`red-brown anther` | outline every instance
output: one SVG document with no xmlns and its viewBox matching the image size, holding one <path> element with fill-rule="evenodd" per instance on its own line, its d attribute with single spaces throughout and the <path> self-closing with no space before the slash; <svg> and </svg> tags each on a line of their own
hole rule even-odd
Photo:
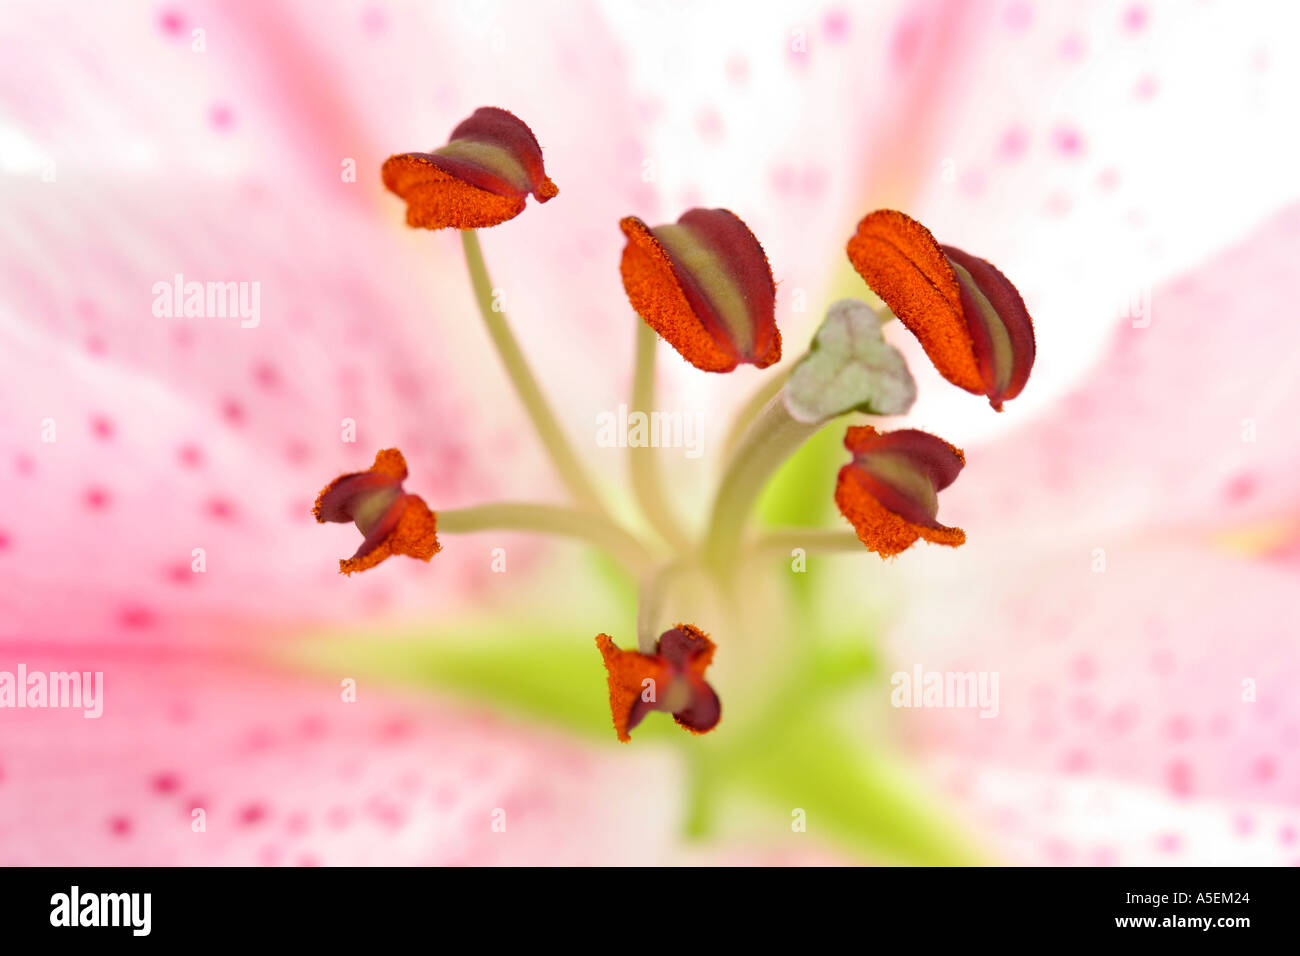
<svg viewBox="0 0 1300 956">
<path fill-rule="evenodd" d="M 407 476 L 407 467 L 402 453 L 395 448 L 379 451 L 369 471 L 343 475 L 326 486 L 319 495 L 312 511 L 318 522 L 354 522 L 365 538 L 352 558 L 340 560 L 340 572 L 348 575 L 373 567 L 393 554 L 403 554 L 427 561 L 441 549 L 436 537 L 437 518 L 420 497 L 403 492 L 402 483 Z"/>
<path fill-rule="evenodd" d="M 718 696 L 703 677 L 716 647 L 703 632 L 691 625 L 680 624 L 660 636 L 653 655 L 618 648 L 607 634 L 598 635 L 596 641 L 608 673 L 608 685 L 612 716 L 618 739 L 625 743 L 630 741 L 630 733 L 652 709 L 672 713 L 677 723 L 693 733 L 706 733 L 720 722 L 721 706 Z"/>
<path fill-rule="evenodd" d="M 540 146 L 530 129 L 520 119 L 504 109 L 483 106 L 455 128 L 448 144 L 429 153 L 405 153 L 392 156 L 383 164 L 382 174 L 385 187 L 407 201 L 407 224 L 413 227 L 433 229 L 449 228 L 466 229 L 490 227 L 514 218 L 524 209 L 527 195 L 531 193 L 542 204 L 558 194 L 558 189 L 545 174 Z"/>
<path fill-rule="evenodd" d="M 627 239 L 620 267 L 625 291 L 638 314 L 689 362 L 704 371 L 729 372 L 742 362 L 765 368 L 780 360 L 781 341 L 775 320 L 775 283 L 763 248 L 742 220 L 726 209 L 693 209 L 682 215 L 676 223 L 650 228 L 638 217 L 625 217 L 619 224 Z"/>
<path fill-rule="evenodd" d="M 849 427 L 843 444 L 853 455 L 853 461 L 839 469 L 835 500 L 842 513 L 853 525 L 864 546 L 886 558 L 908 549 L 918 539 L 956 547 L 966 542 L 963 530 L 944 526 L 936 520 L 938 506 L 937 493 L 953 482 L 965 464 L 963 452 L 933 435 L 912 428 L 882 434 L 869 426 Z"/>
<path fill-rule="evenodd" d="M 1029 376 L 1035 356 L 1033 323 L 1016 288 L 991 264 L 951 246 L 940 245 L 922 224 L 895 210 L 880 210 L 865 216 L 847 246 L 851 262 L 867 284 L 916 336 L 929 357 L 944 378 L 968 391 L 987 396 L 993 408 L 1001 412 L 1003 402 L 1019 395 Z"/>
</svg>

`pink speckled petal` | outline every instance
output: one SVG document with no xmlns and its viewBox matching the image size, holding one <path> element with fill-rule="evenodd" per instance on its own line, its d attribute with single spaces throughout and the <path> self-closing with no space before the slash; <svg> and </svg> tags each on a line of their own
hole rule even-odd
<svg viewBox="0 0 1300 956">
<path fill-rule="evenodd" d="M 283 619 L 322 621 L 455 610 L 491 573 L 485 562 L 451 562 L 434 577 L 408 569 L 339 589 L 333 557 L 356 547 L 350 529 L 315 530 L 309 511 L 321 475 L 365 468 L 376 447 L 401 445 L 418 476 L 407 489 L 446 508 L 492 496 L 544 495 L 555 483 L 540 450 L 516 437 L 526 425 L 484 337 L 462 320 L 475 309 L 457 242 L 410 235 L 378 179 L 384 155 L 452 127 L 474 109 L 487 77 L 508 106 L 549 116 L 546 150 L 557 167 L 582 170 L 587 186 L 538 232 L 521 221 L 510 235 L 485 240 L 496 278 L 509 290 L 528 290 L 509 304 L 521 336 L 558 406 L 590 388 L 590 374 L 576 375 L 569 343 L 580 334 L 596 349 L 630 346 L 630 335 L 590 303 L 618 301 L 620 280 L 601 251 L 612 211 L 646 205 L 633 115 L 599 16 L 585 9 L 554 23 L 530 6 L 511 15 L 511 30 L 525 37 L 548 22 L 549 44 L 519 44 L 507 78 L 464 37 L 483 25 L 465 19 L 457 6 L 396 5 L 373 16 L 321 17 L 310 5 L 194 4 L 171 7 L 0 10 L 0 33 L 29 39 L 0 61 L 0 113 L 19 129 L 31 166 L 0 179 L 0 398 L 6 425 L 0 432 L 0 607 L 0 638 L 164 644 L 265 642 Z M 155 316 L 155 284 L 170 285 L 178 273 L 187 281 L 241 282 L 258 285 L 257 318 Z M 433 60 L 441 78 L 429 98 L 392 95 Z M 534 538 L 511 545 L 512 570 L 523 571 L 538 545 Z M 509 441 L 519 467 L 507 476 L 490 465 Z M 575 87 L 583 90 L 584 111 L 554 109 Z M 191 52 L 193 29 L 206 30 L 208 52 Z M 41 182 L 45 156 L 53 160 L 54 182 Z M 48 418 L 57 440 L 41 441 Z M 165 74 L 165 86 L 139 80 Z M 575 309 L 572 288 L 587 292 Z"/>
<path fill-rule="evenodd" d="M 1137 532 L 1166 532 L 1176 527 L 1188 539 L 1201 539 L 1298 515 L 1300 498 L 1295 477 L 1300 468 L 1300 326 L 1293 320 L 1293 289 L 1285 278 L 1300 253 L 1300 205 L 1269 219 L 1254 235 L 1188 275 L 1152 290 L 1149 319 L 1120 324 L 1100 365 L 1049 414 L 1003 441 L 970 453 L 973 466 L 946 496 L 946 506 L 962 513 L 971 536 L 1003 535 L 1020 543 L 1077 541 L 1091 548 Z"/>
<path fill-rule="evenodd" d="M 960 568 L 936 559 L 925 563 L 926 587 L 945 595 L 943 603 L 910 601 L 891 635 L 891 669 L 998 673 L 997 716 L 982 719 L 976 709 L 900 709 L 895 713 L 909 743 L 940 780 L 952 785 L 1004 853 L 1027 862 L 1068 862 L 1053 856 L 1065 848 L 1075 863 L 1108 846 L 1123 864 L 1289 862 L 1300 859 L 1300 848 L 1279 838 L 1280 826 L 1300 824 L 1300 770 L 1292 756 L 1300 742 L 1300 699 L 1291 691 L 1300 677 L 1300 659 L 1293 639 L 1294 571 L 1263 562 L 1117 539 L 1108 543 L 1104 572 L 1094 572 L 1088 547 L 1060 548 L 1017 558 L 972 537 Z M 1234 833 L 1234 820 L 1256 812 L 1264 832 Z M 1162 849 L 1162 837 L 1178 834 L 1181 854 Z"/>
<path fill-rule="evenodd" d="M 1300 461 L 1300 392 L 1294 372 L 1300 333 L 1290 319 L 1288 269 L 1300 250 L 1300 210 L 1291 209 L 1266 224 L 1254 237 L 1187 278 L 1154 292 L 1151 326 L 1121 328 L 1114 348 L 1085 386 L 1046 419 L 991 447 L 967 449 L 971 466 L 946 495 L 954 510 L 961 508 L 971 537 L 961 565 L 929 553 L 908 568 L 916 588 L 892 634 L 893 659 L 900 669 L 998 672 L 1001 697 L 995 719 L 957 710 L 900 711 L 900 719 L 928 763 L 968 801 L 1008 854 L 1032 862 L 1205 863 L 1291 863 L 1300 858 L 1295 836 L 1300 819 L 1300 773 L 1290 756 L 1300 742 L 1300 699 L 1289 690 L 1300 677 L 1300 656 L 1294 642 L 1295 564 L 1283 542 L 1300 514 L 1300 490 L 1293 479 Z M 1253 420 L 1257 441 L 1242 430 L 1246 416 Z"/>
<path fill-rule="evenodd" d="M 88 720 L 75 711 L 7 710 L 0 760 L 0 865 L 577 865 L 597 862 L 652 863 L 677 827 L 678 774 L 664 753 L 640 756 L 593 750 L 544 732 L 369 685 L 360 687 L 355 704 L 341 701 L 339 686 L 225 662 L 175 658 L 161 663 L 136 654 L 85 651 L 57 655 L 25 652 L 29 670 L 100 669 L 106 684 L 103 716 Z M 635 827 L 627 825 L 627 805 L 643 799 Z M 204 809 L 204 831 L 194 830 L 194 808 Z M 10 661 L 13 648 L 0 645 L 0 659 Z"/>
</svg>

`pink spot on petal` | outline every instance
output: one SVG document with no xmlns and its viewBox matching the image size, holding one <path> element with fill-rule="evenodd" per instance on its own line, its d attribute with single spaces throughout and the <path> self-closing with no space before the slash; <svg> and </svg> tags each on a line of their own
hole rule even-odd
<svg viewBox="0 0 1300 956">
<path fill-rule="evenodd" d="M 372 6 L 366 9 L 363 13 L 361 22 L 363 31 L 373 36 L 384 32 L 387 26 L 386 14 L 382 8 Z"/>
<path fill-rule="evenodd" d="M 828 12 L 823 19 L 823 29 L 827 39 L 833 42 L 839 42 L 847 37 L 849 29 L 849 21 L 848 14 L 842 9 L 837 8 Z"/>
<path fill-rule="evenodd" d="M 1083 140 L 1081 135 L 1074 127 L 1062 126 L 1054 130 L 1052 137 L 1053 146 L 1063 155 L 1075 158 L 1083 152 Z"/>
<path fill-rule="evenodd" d="M 223 133 L 230 131 L 234 125 L 234 114 L 231 108 L 224 104 L 214 104 L 209 111 L 209 122 L 213 129 Z"/>
<path fill-rule="evenodd" d="M 283 850 L 279 846 L 273 845 L 266 845 L 259 850 L 259 862 L 265 866 L 273 866 L 277 864 L 281 858 Z"/>
<path fill-rule="evenodd" d="M 1255 477 L 1248 473 L 1242 473 L 1233 477 L 1224 488 L 1223 497 L 1230 503 L 1238 504 L 1247 500 L 1252 497 L 1257 489 Z"/>
<path fill-rule="evenodd" d="M 415 726 L 408 718 L 398 717 L 387 722 L 379 728 L 379 738 L 389 742 L 396 742 L 410 737 L 414 731 Z"/>
<path fill-rule="evenodd" d="M 1150 664 L 1152 671 L 1159 675 L 1166 677 L 1170 676 L 1175 670 L 1175 658 L 1168 650 L 1161 650 L 1151 654 Z"/>
<path fill-rule="evenodd" d="M 344 829 L 350 824 L 351 816 L 345 808 L 337 806 L 330 809 L 327 814 L 326 819 L 328 825 L 335 829 Z"/>
<path fill-rule="evenodd" d="M 368 804 L 368 810 L 371 816 L 388 827 L 396 829 L 401 828 L 405 822 L 405 815 L 397 805 L 390 801 L 379 797 L 377 797 Z"/>
<path fill-rule="evenodd" d="M 150 627 L 155 623 L 156 617 L 150 609 L 141 605 L 131 605 L 122 609 L 118 616 L 118 620 L 123 627 L 134 629 L 142 629 Z"/>
<path fill-rule="evenodd" d="M 986 184 L 986 178 L 984 172 L 978 169 L 968 169 L 963 174 L 959 183 L 959 187 L 966 196 L 975 196 L 982 192 Z"/>
<path fill-rule="evenodd" d="M 721 116 L 717 110 L 712 108 L 706 108 L 701 110 L 697 116 L 696 124 L 701 137 L 707 140 L 715 140 L 721 137 L 723 129 L 723 124 Z"/>
<path fill-rule="evenodd" d="M 900 73 L 908 70 L 912 65 L 920 49 L 925 27 L 923 16 L 917 14 L 913 14 L 901 20 L 896 27 L 890 43 L 890 58 L 895 69 Z"/>
<path fill-rule="evenodd" d="M 1025 130 L 1019 126 L 1012 126 L 1005 131 L 999 143 L 998 150 L 999 158 L 1008 161 L 1016 160 L 1023 155 L 1027 147 L 1028 138 Z"/>
<path fill-rule="evenodd" d="M 96 437 L 106 440 L 111 439 L 115 433 L 115 428 L 113 422 L 107 418 L 102 416 L 96 416 L 91 423 L 92 431 Z"/>
<path fill-rule="evenodd" d="M 1168 723 L 1166 729 L 1166 733 L 1170 740 L 1177 742 L 1187 740 L 1191 733 L 1191 728 L 1190 723 L 1187 717 L 1180 715 L 1172 718 Z"/>
<path fill-rule="evenodd" d="M 310 460 L 310 452 L 306 445 L 297 439 L 289 441 L 285 448 L 285 456 L 290 464 L 302 466 Z"/>
<path fill-rule="evenodd" d="M 1148 20 L 1148 12 L 1142 5 L 1134 4 L 1125 10 L 1123 21 L 1124 29 L 1132 34 L 1140 32 L 1146 27 Z"/>
<path fill-rule="evenodd" d="M 1081 750 L 1073 750 L 1066 755 L 1063 763 L 1064 769 L 1067 773 L 1080 773 L 1086 771 L 1089 767 L 1091 762 L 1087 753 Z"/>
<path fill-rule="evenodd" d="M 274 390 L 280 383 L 280 377 L 277 369 L 271 362 L 261 362 L 253 368 L 253 380 L 260 386 L 268 390 Z"/>
<path fill-rule="evenodd" d="M 1033 22 L 1033 8 L 1029 3 L 1016 1 L 1007 6 L 1004 15 L 1004 22 L 1009 29 L 1016 32 L 1025 31 Z"/>
<path fill-rule="evenodd" d="M 1182 845 L 1182 839 L 1180 835 L 1175 833 L 1167 833 L 1159 836 L 1156 842 L 1157 848 L 1160 852 L 1172 854 L 1178 853 L 1181 849 Z"/>
<path fill-rule="evenodd" d="M 234 519 L 236 515 L 235 505 L 226 498 L 212 498 L 205 504 L 204 511 L 210 518 L 220 521 L 229 521 Z"/>
<path fill-rule="evenodd" d="M 178 789 L 180 781 L 178 776 L 175 773 L 167 772 L 157 774 L 153 777 L 150 784 L 152 789 L 157 793 L 162 794 L 169 794 L 174 792 Z"/>
<path fill-rule="evenodd" d="M 259 752 L 269 749 L 274 742 L 274 737 L 270 729 L 266 727 L 255 727 L 249 731 L 244 740 L 244 745 L 250 752 Z"/>
<path fill-rule="evenodd" d="M 1126 704 L 1116 709 L 1106 720 L 1106 728 L 1113 736 L 1123 736 L 1131 730 L 1136 720 L 1133 706 Z"/>
<path fill-rule="evenodd" d="M 132 822 L 128 817 L 119 815 L 112 817 L 109 821 L 109 829 L 115 836 L 124 837 L 129 835 L 133 827 Z"/>
<path fill-rule="evenodd" d="M 1192 770 L 1186 762 L 1178 761 L 1169 766 L 1167 772 L 1167 780 L 1170 791 L 1179 797 L 1187 797 L 1192 793 L 1193 787 Z"/>
<path fill-rule="evenodd" d="M 800 186 L 807 198 L 815 198 L 821 194 L 826 185 L 826 175 L 824 170 L 815 166 L 808 166 L 803 171 L 800 178 Z"/>
<path fill-rule="evenodd" d="M 181 35 L 185 28 L 185 19 L 181 13 L 173 9 L 169 9 L 161 12 L 158 18 L 158 25 L 163 32 L 173 37 Z"/>
<path fill-rule="evenodd" d="M 87 489 L 84 495 L 84 500 L 86 505 L 89 509 L 98 511 L 106 509 L 109 505 L 111 498 L 110 494 L 106 489 L 96 486 Z"/>
<path fill-rule="evenodd" d="M 1077 34 L 1070 34 L 1063 38 L 1059 46 L 1059 53 L 1064 59 L 1071 60 L 1078 60 L 1083 56 L 1085 49 L 1084 40 Z"/>
<path fill-rule="evenodd" d="M 192 444 L 188 444 L 181 447 L 178 452 L 178 456 L 183 465 L 190 467 L 197 467 L 202 463 L 203 457 L 202 450 L 197 446 Z"/>
</svg>

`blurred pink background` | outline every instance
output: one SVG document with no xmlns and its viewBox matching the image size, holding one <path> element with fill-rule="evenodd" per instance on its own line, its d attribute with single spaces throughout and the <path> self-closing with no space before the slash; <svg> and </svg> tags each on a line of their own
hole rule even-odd
<svg viewBox="0 0 1300 956">
<path fill-rule="evenodd" d="M 843 253 L 854 223 L 874 207 L 904 208 L 945 240 L 991 260 L 1018 284 L 1037 323 L 1038 361 L 1026 392 L 1003 415 L 943 382 L 905 331 L 891 329 L 921 388 L 911 421 L 965 447 L 971 465 L 942 501 L 971 543 L 958 551 L 919 547 L 886 566 L 868 554 L 835 564 L 842 619 L 869 621 L 885 667 L 1000 671 L 1000 715 L 876 710 L 887 688 L 851 716 L 991 862 L 1085 864 L 1300 863 L 1300 626 L 1295 609 L 1300 573 L 1300 332 L 1292 291 L 1300 242 L 1297 9 L 1278 3 L 831 3 L 827 4 L 243 2 L 4 3 L 0 16 L 0 670 L 103 670 L 107 686 L 102 719 L 60 710 L 0 710 L 0 862 L 131 864 L 856 862 L 895 859 L 810 828 L 791 839 L 788 808 L 726 807 L 729 823 L 705 841 L 681 837 L 690 747 L 581 734 L 473 691 L 361 678 L 357 705 L 341 705 L 337 685 L 362 658 L 314 669 L 301 661 L 338 634 L 403 635 L 434 626 L 464 639 L 552 618 L 594 662 L 580 685 L 604 694 L 590 637 L 626 608 L 570 582 L 594 577 L 577 546 L 511 536 L 511 574 L 494 577 L 486 560 L 393 561 L 352 580 L 336 573 L 356 533 L 310 519 L 320 486 L 396 444 L 412 466 L 408 488 L 442 509 L 499 497 L 560 501 L 561 493 L 477 324 L 456 235 L 408 231 L 377 173 L 389 153 L 434 148 L 477 105 L 502 105 L 532 125 L 561 195 L 481 237 L 515 325 L 581 454 L 623 496 L 622 456 L 587 439 L 594 416 L 626 399 L 633 354 L 627 303 L 617 278 L 621 215 L 667 222 L 693 204 L 733 208 L 761 238 L 778 281 L 778 323 L 796 359 L 830 300 L 863 292 Z M 261 320 L 155 317 L 153 285 L 185 278 L 260 283 Z M 754 369 L 708 377 L 661 357 L 663 392 L 720 422 L 761 381 Z M 706 506 L 718 456 L 670 465 L 695 516 Z M 500 806 L 516 821 L 504 835 L 489 825 Z M 207 832 L 192 831 L 191 808 L 208 808 Z M 357 442 L 340 442 L 342 420 L 356 421 Z"/>
</svg>

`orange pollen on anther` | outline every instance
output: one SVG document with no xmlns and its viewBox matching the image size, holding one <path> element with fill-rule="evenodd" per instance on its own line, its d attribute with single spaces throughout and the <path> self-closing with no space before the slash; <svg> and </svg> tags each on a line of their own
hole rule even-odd
<svg viewBox="0 0 1300 956">
<path fill-rule="evenodd" d="M 961 291 L 956 274 L 933 235 L 920 223 L 895 210 L 881 210 L 864 217 L 847 246 L 849 259 L 862 278 L 916 337 L 937 369 L 951 382 L 968 391 L 983 393 L 985 386 L 975 354 L 973 341 L 962 310 Z"/>
<path fill-rule="evenodd" d="M 348 575 L 374 567 L 391 555 L 400 554 L 428 561 L 440 550 L 437 534 L 437 516 L 419 496 L 403 492 L 402 483 L 408 473 L 404 457 L 398 449 L 385 449 L 378 452 L 371 468 L 366 471 L 342 475 L 322 489 L 313 507 L 313 514 L 318 522 L 354 522 L 365 537 L 362 544 L 351 558 L 340 560 L 340 572 Z"/>
<path fill-rule="evenodd" d="M 705 327 L 690 305 L 675 274 L 671 258 L 643 221 L 636 217 L 626 217 L 619 223 L 628 240 L 620 265 L 625 290 L 634 309 L 653 329 L 693 365 L 705 371 L 728 372 L 738 366 L 737 356 L 721 347 Z"/>
<path fill-rule="evenodd" d="M 386 188 L 407 200 L 406 221 L 410 227 L 433 229 L 445 228 L 468 229 L 488 228 L 512 219 L 523 211 L 526 205 L 525 197 L 498 194 L 463 181 L 414 155 L 405 154 L 391 157 L 383 166 L 383 177 Z M 559 192 L 548 179 L 542 188 L 550 187 L 548 198 Z"/>
<path fill-rule="evenodd" d="M 340 572 L 346 575 L 370 569 L 392 555 L 405 555 L 427 562 L 442 549 L 437 539 L 437 516 L 420 497 L 413 495 L 403 495 L 402 512 L 395 528 L 375 549 L 361 556 L 340 561 Z"/>
<path fill-rule="evenodd" d="M 885 557 L 892 557 L 906 550 L 920 538 L 933 543 L 956 547 L 965 543 L 966 537 L 963 529 L 943 526 L 933 528 L 910 522 L 881 505 L 864 487 L 857 477 L 851 464 L 841 469 L 837 482 L 835 501 L 844 517 L 853 525 L 859 539 L 868 549 Z"/>
<path fill-rule="evenodd" d="M 653 680 L 655 692 L 666 691 L 670 672 L 669 667 L 658 657 L 618 648 L 607 634 L 600 634 L 595 639 L 606 669 L 611 712 L 618 739 L 625 744 L 631 740 L 628 726 L 633 707 L 647 690 L 646 680 Z"/>
</svg>

